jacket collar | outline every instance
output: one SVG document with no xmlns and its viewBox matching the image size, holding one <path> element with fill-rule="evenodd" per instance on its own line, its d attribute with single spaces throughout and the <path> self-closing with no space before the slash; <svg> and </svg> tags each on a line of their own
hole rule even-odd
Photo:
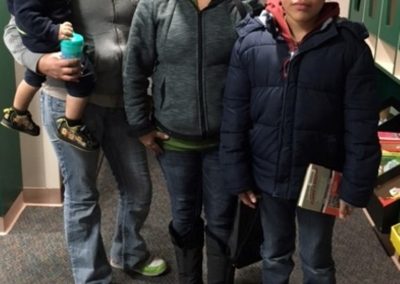
<svg viewBox="0 0 400 284">
<path fill-rule="evenodd" d="M 336 37 L 339 33 L 337 27 L 333 24 L 334 20 L 332 19 L 328 19 L 321 27 L 321 28 L 312 32 L 305 37 L 302 42 L 299 46 L 299 52 L 303 52 L 314 48 L 327 41 L 332 38 Z"/>
<path fill-rule="evenodd" d="M 343 18 L 330 18 L 321 25 L 319 29 L 312 31 L 305 39 L 300 46 L 300 51 L 305 51 L 311 49 L 336 36 L 339 34 L 339 29 L 346 29 L 358 39 L 363 40 L 369 36 L 367 29 L 363 24 L 349 21 Z M 244 37 L 250 33 L 259 30 L 268 30 L 277 41 L 284 41 L 284 39 L 281 35 L 279 30 L 271 14 L 265 11 L 264 11 L 257 17 L 253 18 L 248 15 L 241 21 L 237 27 L 237 30 L 239 37 Z"/>
<path fill-rule="evenodd" d="M 281 41 L 285 41 L 273 17 L 269 12 L 263 11 L 259 17 L 252 18 L 248 15 L 241 21 L 237 27 L 237 30 L 239 37 L 244 37 L 250 33 L 259 30 L 267 30 L 276 40 Z M 338 34 L 337 28 L 332 23 L 334 20 L 330 18 L 317 30 L 315 30 L 309 34 L 299 47 L 301 51 L 310 49 L 335 36 Z M 311 36 L 313 40 L 308 40 Z"/>
</svg>

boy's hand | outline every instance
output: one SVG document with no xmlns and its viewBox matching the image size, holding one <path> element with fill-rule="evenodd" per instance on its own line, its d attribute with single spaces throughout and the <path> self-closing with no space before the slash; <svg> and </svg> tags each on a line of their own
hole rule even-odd
<svg viewBox="0 0 400 284">
<path fill-rule="evenodd" d="M 353 210 L 353 206 L 346 202 L 340 199 L 339 208 L 339 217 L 340 219 L 344 219 L 351 214 Z"/>
<path fill-rule="evenodd" d="M 239 194 L 239 197 L 240 199 L 245 205 L 250 207 L 254 209 L 256 208 L 257 198 L 253 191 L 250 190 Z"/>
<path fill-rule="evenodd" d="M 68 39 L 72 37 L 73 31 L 73 27 L 71 23 L 69 22 L 65 22 L 61 24 L 60 24 L 59 28 L 58 39 L 61 40 Z"/>
</svg>

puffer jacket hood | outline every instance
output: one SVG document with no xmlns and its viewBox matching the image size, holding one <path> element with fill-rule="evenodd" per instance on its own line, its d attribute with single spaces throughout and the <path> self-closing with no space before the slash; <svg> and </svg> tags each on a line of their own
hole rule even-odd
<svg viewBox="0 0 400 284">
<path fill-rule="evenodd" d="M 286 32 L 281 32 L 287 28 L 280 28 L 279 23 L 274 15 L 274 14 L 279 15 L 279 13 L 283 13 L 283 10 L 276 9 L 274 13 L 269 12 L 266 8 L 260 15 L 259 17 L 254 17 L 248 16 L 237 25 L 237 31 L 239 38 L 245 37 L 253 31 L 267 29 L 275 38 L 280 37 L 288 43 L 287 34 Z M 337 27 L 346 29 L 352 33 L 357 39 L 363 40 L 369 37 L 368 31 L 364 24 L 347 20 L 347 19 L 338 17 L 339 11 L 339 6 L 331 2 L 325 4 L 318 26 L 323 29 L 333 20 L 335 20 Z M 280 2 L 271 0 L 267 2 Z M 288 28 L 286 22 L 283 24 Z"/>
<path fill-rule="evenodd" d="M 265 29 L 265 25 L 263 21 L 261 19 L 262 17 L 266 18 L 265 17 L 266 12 L 264 10 L 259 17 L 252 17 L 248 14 L 241 22 L 240 21 L 236 27 L 236 30 L 239 38 L 245 37 L 245 36 L 254 31 L 261 29 Z"/>
</svg>

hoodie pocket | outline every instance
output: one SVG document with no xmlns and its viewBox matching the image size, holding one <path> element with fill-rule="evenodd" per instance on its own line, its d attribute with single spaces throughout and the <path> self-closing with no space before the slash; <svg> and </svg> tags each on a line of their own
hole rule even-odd
<svg viewBox="0 0 400 284">
<path fill-rule="evenodd" d="M 167 79 L 163 78 L 160 90 L 160 109 L 162 109 L 165 101 L 166 84 L 166 80 Z"/>
</svg>

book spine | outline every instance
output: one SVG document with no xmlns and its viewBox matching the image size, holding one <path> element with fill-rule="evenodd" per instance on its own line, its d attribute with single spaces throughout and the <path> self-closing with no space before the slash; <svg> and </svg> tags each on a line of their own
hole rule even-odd
<svg viewBox="0 0 400 284">
<path fill-rule="evenodd" d="M 340 205 L 339 192 L 338 192 L 340 184 L 341 178 L 341 174 L 337 172 L 333 171 L 332 170 L 332 175 L 328 186 L 327 195 L 325 201 L 323 212 L 324 213 L 336 216 L 340 215 L 339 214 L 339 209 Z"/>
</svg>

